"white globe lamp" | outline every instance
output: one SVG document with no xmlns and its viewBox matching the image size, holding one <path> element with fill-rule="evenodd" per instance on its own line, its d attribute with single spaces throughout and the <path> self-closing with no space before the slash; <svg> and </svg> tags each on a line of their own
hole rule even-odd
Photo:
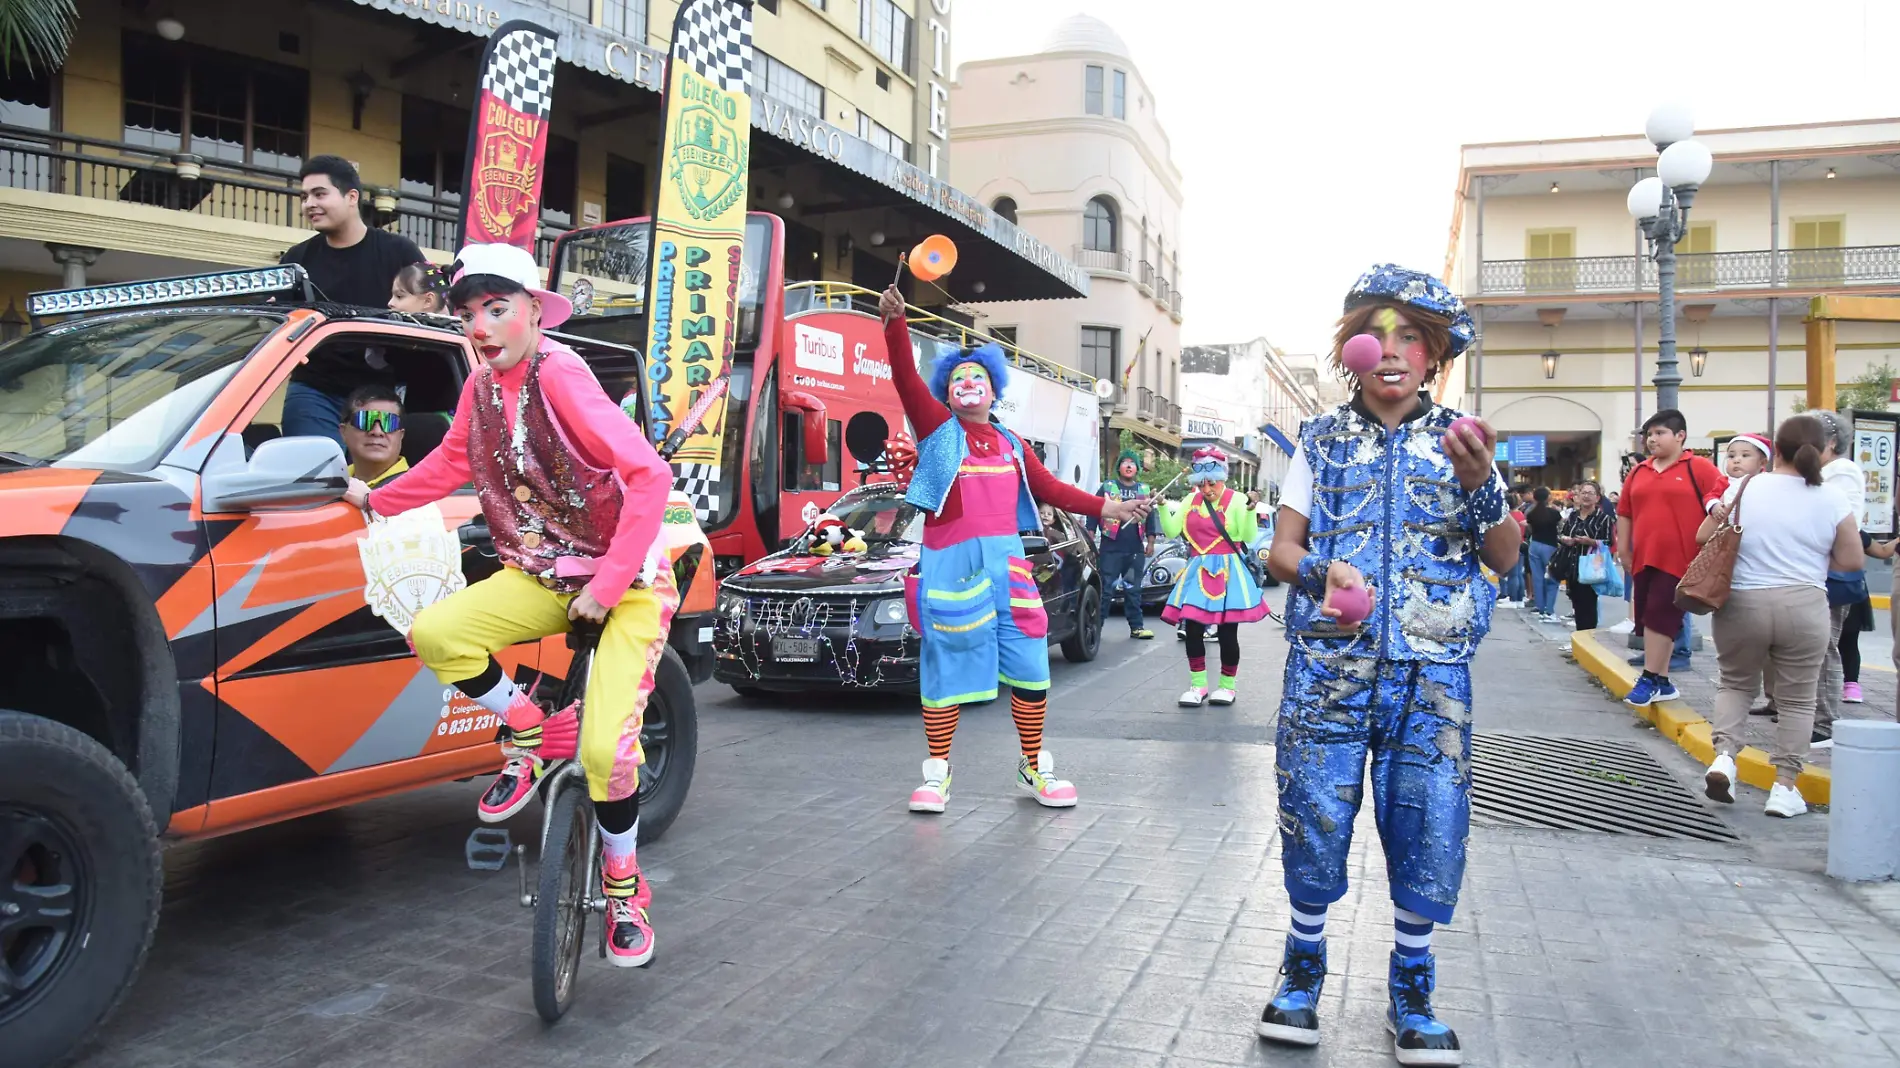
<svg viewBox="0 0 1900 1068">
<path fill-rule="evenodd" d="M 1645 132 L 1648 139 L 1660 150 L 1678 142 L 1687 140 L 1694 135 L 1693 113 L 1686 104 L 1677 102 L 1664 104 L 1652 111 L 1646 123 Z"/>
<path fill-rule="evenodd" d="M 1654 219 L 1660 215 L 1664 191 L 1664 183 L 1660 178 L 1652 176 L 1642 179 L 1633 186 L 1628 195 L 1626 203 L 1629 214 L 1639 221 Z"/>
<path fill-rule="evenodd" d="M 1695 188 L 1707 181 L 1712 169 L 1712 155 L 1707 147 L 1694 140 L 1683 140 L 1673 143 L 1660 154 L 1657 166 L 1658 175 L 1663 183 L 1674 189 Z"/>
</svg>

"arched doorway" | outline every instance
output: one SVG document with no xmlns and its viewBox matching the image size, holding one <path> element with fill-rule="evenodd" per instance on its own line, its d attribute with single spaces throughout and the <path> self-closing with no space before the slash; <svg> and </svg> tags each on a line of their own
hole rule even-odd
<svg viewBox="0 0 1900 1068">
<path fill-rule="evenodd" d="M 1583 478 L 1616 480 L 1615 464 L 1606 472 L 1601 458 L 1603 422 L 1597 412 L 1582 403 L 1561 396 L 1537 395 L 1514 400 L 1487 416 L 1501 440 L 1538 434 L 1545 439 L 1545 465 L 1536 468 L 1504 466 L 1507 477 L 1512 482 L 1547 486 L 1554 490 L 1566 490 Z"/>
</svg>

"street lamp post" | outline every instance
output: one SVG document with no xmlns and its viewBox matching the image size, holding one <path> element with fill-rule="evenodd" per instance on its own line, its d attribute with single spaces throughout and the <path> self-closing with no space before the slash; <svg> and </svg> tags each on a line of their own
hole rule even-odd
<svg viewBox="0 0 1900 1068">
<path fill-rule="evenodd" d="M 1681 377 L 1676 350 L 1676 244 L 1685 236 L 1689 211 L 1700 185 L 1707 180 L 1712 168 L 1712 155 L 1706 147 L 1693 140 L 1693 119 L 1687 108 L 1670 104 L 1653 111 L 1646 125 L 1646 135 L 1658 150 L 1657 175 L 1637 182 L 1628 195 L 1627 208 L 1649 240 L 1658 269 L 1660 313 L 1657 368 L 1653 379 L 1658 410 L 1677 408 Z"/>
</svg>

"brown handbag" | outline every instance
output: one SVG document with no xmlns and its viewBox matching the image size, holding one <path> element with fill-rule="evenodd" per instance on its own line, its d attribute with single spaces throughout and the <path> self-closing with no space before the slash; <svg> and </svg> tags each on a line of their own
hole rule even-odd
<svg viewBox="0 0 1900 1068">
<path fill-rule="evenodd" d="M 1727 516 L 1703 545 L 1677 584 L 1673 602 L 1677 608 L 1696 615 L 1706 615 L 1721 609 L 1729 598 L 1733 573 L 1743 530 L 1740 520 L 1742 499 L 1752 474 L 1744 478 Z"/>
</svg>

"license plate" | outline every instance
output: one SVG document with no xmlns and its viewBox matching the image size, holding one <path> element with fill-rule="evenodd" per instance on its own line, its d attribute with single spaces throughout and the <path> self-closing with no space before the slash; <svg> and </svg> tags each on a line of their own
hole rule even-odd
<svg viewBox="0 0 1900 1068">
<path fill-rule="evenodd" d="M 773 660 L 783 663 L 811 663 L 817 661 L 819 654 L 819 640 L 814 638 L 775 638 L 772 643 Z"/>
</svg>

